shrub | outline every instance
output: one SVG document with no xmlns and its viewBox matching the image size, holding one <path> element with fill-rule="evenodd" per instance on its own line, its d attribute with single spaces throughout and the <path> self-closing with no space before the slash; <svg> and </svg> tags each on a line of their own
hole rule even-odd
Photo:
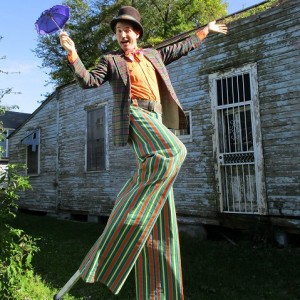
<svg viewBox="0 0 300 300">
<path fill-rule="evenodd" d="M 16 202 L 18 201 L 19 197 L 18 192 L 31 188 L 27 177 L 19 175 L 20 173 L 21 167 L 11 164 L 9 164 L 0 171 L 0 239 L 0 299 L 15 299 L 14 294 L 16 291 L 24 289 L 26 280 L 33 277 L 33 272 L 31 263 L 33 255 L 38 251 L 35 239 L 28 235 L 22 230 L 14 228 L 9 225 L 15 217 L 15 212 L 18 206 Z"/>
</svg>

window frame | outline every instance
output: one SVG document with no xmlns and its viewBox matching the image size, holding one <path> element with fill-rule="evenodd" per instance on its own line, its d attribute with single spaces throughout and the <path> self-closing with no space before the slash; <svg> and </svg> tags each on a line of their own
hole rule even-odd
<svg viewBox="0 0 300 300">
<path fill-rule="evenodd" d="M 94 104 L 94 105 L 87 106 L 85 107 L 86 115 L 86 131 L 85 152 L 85 172 L 91 173 L 92 172 L 101 172 L 106 171 L 109 169 L 108 150 L 108 126 L 107 122 L 108 118 L 108 103 L 106 100 L 106 102 Z M 104 167 L 100 169 L 89 169 L 88 166 L 88 154 L 89 156 L 88 149 L 88 139 L 89 131 L 88 133 L 89 128 L 88 119 L 88 113 L 89 113 L 96 110 L 101 110 L 104 109 L 104 120 L 103 125 L 104 147 L 104 156 L 105 154 L 104 163 Z"/>
<path fill-rule="evenodd" d="M 5 161 L 9 159 L 9 139 L 7 137 L 16 129 L 12 128 L 3 128 L 3 135 L 7 136 L 6 137 L 6 139 L 2 141 L 0 141 L 4 144 L 5 142 L 5 148 L 3 147 L 1 155 L 1 160 L 4 160 Z M 6 155 L 7 156 L 3 156 L 4 152 Z"/>
<path fill-rule="evenodd" d="M 260 118 L 260 114 L 258 88 L 258 83 L 257 66 L 255 62 L 215 73 L 209 75 L 209 80 L 211 104 L 212 115 L 213 133 L 212 137 L 213 141 L 213 148 L 215 160 L 215 165 L 216 179 L 218 184 L 219 202 L 219 208 L 221 213 L 259 214 L 264 215 L 268 213 L 267 209 L 265 179 L 264 170 L 264 164 Z M 225 110 L 229 111 L 236 107 L 247 107 L 246 112 L 249 106 L 251 119 L 251 136 L 252 142 L 251 147 L 241 148 L 238 152 L 227 150 L 225 146 L 221 147 L 222 140 L 228 138 L 228 135 L 219 134 L 225 131 L 220 130 L 220 117 L 219 111 Z M 217 80 L 236 76 L 247 72 L 250 75 L 249 80 L 249 84 L 251 99 L 242 98 L 245 100 L 234 103 L 227 103 L 220 105 L 217 98 Z M 243 204 L 245 199 L 250 199 L 252 195 L 256 196 L 251 204 L 251 208 L 245 205 L 246 209 L 236 209 L 236 204 Z M 247 182 L 249 188 L 247 190 L 243 184 L 238 185 L 234 180 L 239 177 L 245 181 L 241 183 Z M 242 195 L 244 190 L 244 196 L 248 191 L 252 191 L 247 198 L 241 200 L 237 197 Z M 248 174 L 243 171 L 248 169 Z M 230 178 L 224 174 L 230 174 Z M 251 187 L 254 183 L 255 189 Z M 238 113 L 244 110 L 237 110 Z M 223 171 L 230 170 L 227 173 Z M 255 179 L 256 180 L 252 180 L 251 176 Z M 252 176 L 252 168 L 254 171 Z M 229 199 L 226 195 L 230 195 Z M 237 170 L 235 175 L 234 170 Z M 233 203 L 234 205 L 227 205 Z"/>
<path fill-rule="evenodd" d="M 37 163 L 36 172 L 34 173 L 29 173 L 28 170 L 28 151 L 29 147 L 32 147 L 32 145 L 26 145 L 26 175 L 32 177 L 41 175 L 40 174 L 40 139 L 41 135 L 40 128 L 37 129 L 30 132 L 33 132 L 30 134 L 37 133 L 38 135 L 38 144 L 35 145 L 35 147 L 37 147 L 36 151 L 37 155 L 37 159 L 36 157 Z M 27 136 L 30 135 L 29 133 Z M 32 152 L 34 152 L 33 150 Z"/>
<path fill-rule="evenodd" d="M 188 120 L 187 124 L 188 128 L 189 134 L 181 134 L 181 131 L 187 129 L 171 129 L 171 130 L 181 141 L 186 142 L 192 142 L 193 138 L 192 137 L 192 110 L 186 110 L 184 112 Z"/>
<path fill-rule="evenodd" d="M 33 147 L 31 145 L 27 145 L 29 146 L 26 146 L 26 175 L 31 177 L 34 176 L 39 176 L 40 174 L 40 145 L 35 146 L 37 147 L 37 159 L 36 157 L 37 163 L 37 171 L 34 173 L 29 173 L 28 170 L 29 169 L 28 166 L 28 151 L 29 147 Z"/>
</svg>

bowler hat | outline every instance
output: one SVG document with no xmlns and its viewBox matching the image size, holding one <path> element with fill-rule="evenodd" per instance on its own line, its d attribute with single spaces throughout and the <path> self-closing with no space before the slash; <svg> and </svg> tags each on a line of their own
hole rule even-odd
<svg viewBox="0 0 300 300">
<path fill-rule="evenodd" d="M 122 21 L 126 21 L 132 23 L 134 27 L 138 28 L 140 32 L 140 36 L 138 37 L 142 38 L 143 34 L 143 28 L 140 22 L 141 19 L 140 14 L 138 11 L 138 10 L 131 6 L 124 6 L 122 7 L 121 7 L 118 13 L 118 16 L 111 21 L 110 25 L 112 30 L 115 32 L 115 27 L 117 22 Z"/>
</svg>

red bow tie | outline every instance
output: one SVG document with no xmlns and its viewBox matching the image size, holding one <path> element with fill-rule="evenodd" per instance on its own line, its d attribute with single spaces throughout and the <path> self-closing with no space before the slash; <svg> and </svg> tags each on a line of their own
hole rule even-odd
<svg viewBox="0 0 300 300">
<path fill-rule="evenodd" d="M 126 51 L 124 55 L 126 56 L 124 57 L 126 57 L 132 61 L 134 61 L 134 59 L 135 57 L 140 58 L 143 56 L 143 50 L 141 49 L 137 49 L 135 50 L 130 50 Z"/>
</svg>

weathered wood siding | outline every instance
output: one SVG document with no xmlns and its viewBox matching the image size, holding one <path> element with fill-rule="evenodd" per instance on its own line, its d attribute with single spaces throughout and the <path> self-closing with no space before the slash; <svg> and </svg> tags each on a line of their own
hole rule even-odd
<svg viewBox="0 0 300 300">
<path fill-rule="evenodd" d="M 188 151 L 187 160 L 178 178 L 176 198 L 177 202 L 177 210 L 180 214 L 207 217 L 214 216 L 218 211 L 218 198 L 214 170 L 216 160 L 213 156 L 212 147 L 212 139 L 213 129 L 211 117 L 211 108 L 208 81 L 208 75 L 216 72 L 220 72 L 239 67 L 253 62 L 257 64 L 260 108 L 267 194 L 268 214 L 278 216 L 300 216 L 300 157 L 299 153 L 300 135 L 300 56 L 299 52 L 300 38 L 300 3 L 296 1 L 285 1 L 279 6 L 269 10 L 229 24 L 229 32 L 227 36 L 211 35 L 204 42 L 202 49 L 192 52 L 188 57 L 172 64 L 169 69 L 174 87 L 185 109 L 192 110 L 193 141 L 186 143 Z"/>
<path fill-rule="evenodd" d="M 32 185 L 32 189 L 23 194 L 20 200 L 20 206 L 28 209 L 47 211 L 56 211 L 57 203 L 57 191 L 56 187 L 57 175 L 57 101 L 55 95 L 50 97 L 46 103 L 36 111 L 35 115 L 26 122 L 26 125 L 17 130 L 14 136 L 10 141 L 10 150 L 12 157 L 10 161 L 12 163 L 26 164 L 26 146 L 21 144 L 21 140 L 30 132 L 40 128 L 41 137 L 40 138 L 41 142 L 40 147 L 40 175 L 30 177 L 30 184 Z"/>
<path fill-rule="evenodd" d="M 99 89 L 93 89 L 83 90 L 77 85 L 73 84 L 59 90 L 59 114 L 60 118 L 59 127 L 59 165 L 58 169 L 59 179 L 59 184 L 58 188 L 59 192 L 59 208 L 62 210 L 99 215 L 108 215 L 111 209 L 118 190 L 120 190 L 128 177 L 130 169 L 135 166 L 135 161 L 130 159 L 131 152 L 129 148 L 120 149 L 112 147 L 111 131 L 112 94 L 110 86 L 106 84 Z M 97 103 L 102 103 L 107 101 L 109 114 L 108 113 L 109 130 L 108 136 L 110 141 L 108 155 L 108 170 L 96 172 L 85 172 L 85 151 L 87 119 L 85 107 Z"/>
<path fill-rule="evenodd" d="M 283 1 L 280 5 L 269 10 L 229 24 L 229 32 L 227 36 L 211 35 L 205 40 L 201 48 L 191 53 L 168 67 L 173 84 L 185 110 L 192 110 L 192 140 L 185 143 L 188 150 L 188 155 L 174 186 L 177 211 L 180 217 L 187 217 L 191 220 L 217 223 L 219 210 L 218 192 L 215 171 L 216 160 L 213 154 L 213 126 L 208 78 L 209 74 L 243 66 L 250 63 L 257 63 L 258 82 L 266 184 L 269 216 L 300 216 L 300 158 L 299 154 L 300 134 L 300 53 L 300 1 Z M 21 202 L 24 206 L 50 211 L 64 211 L 86 213 L 92 215 L 108 215 L 118 192 L 135 168 L 135 162 L 130 147 L 118 148 L 112 147 L 111 132 L 112 94 L 108 83 L 99 89 L 82 90 L 77 84 L 73 83 L 58 89 L 56 95 L 40 108 L 34 115 L 12 138 L 12 155 L 14 161 L 24 162 L 25 153 L 18 142 L 26 129 L 37 127 L 41 127 L 41 175 L 30 179 L 34 191 L 26 193 Z M 108 102 L 109 146 L 108 156 L 109 164 L 108 170 L 99 172 L 85 172 L 86 114 L 85 107 L 97 103 Z"/>
<path fill-rule="evenodd" d="M 291 8 L 283 11 L 279 9 L 275 10 L 267 16 L 267 24 L 270 28 L 267 27 L 263 37 L 266 51 L 260 50 L 259 73 L 260 96 L 261 100 L 262 129 L 264 145 L 264 153 L 269 212 L 270 215 L 287 216 L 300 216 L 300 157 L 299 153 L 300 139 L 300 56 L 299 48 L 300 46 L 300 5 L 299 1 L 291 1 L 283 6 L 291 6 Z M 272 27 L 276 29 L 275 33 L 271 31 Z M 273 18 L 277 18 L 277 22 L 273 22 Z"/>
</svg>

